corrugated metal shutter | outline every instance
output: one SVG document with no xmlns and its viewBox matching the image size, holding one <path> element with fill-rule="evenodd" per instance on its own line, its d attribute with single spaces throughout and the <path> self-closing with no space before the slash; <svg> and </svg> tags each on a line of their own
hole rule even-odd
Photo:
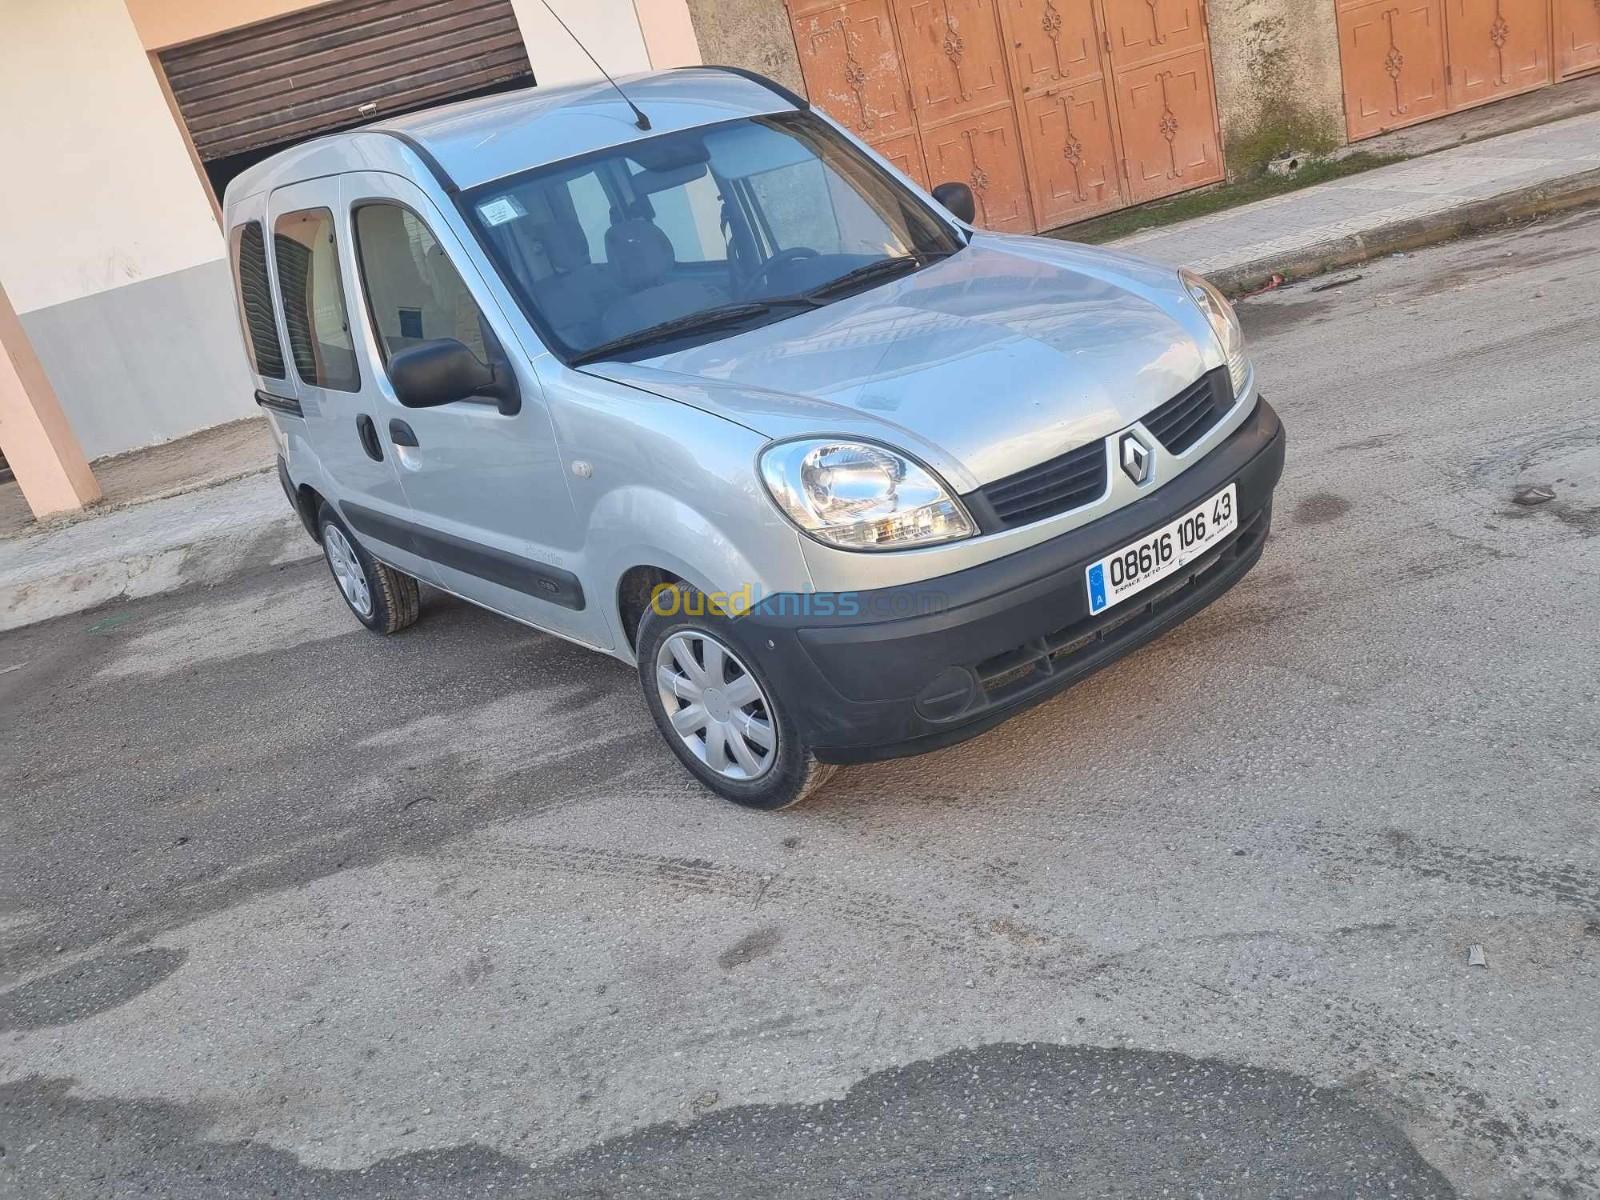
<svg viewBox="0 0 1600 1200">
<path fill-rule="evenodd" d="M 208 161 L 305 138 L 511 82 L 534 79 L 510 0 L 343 0 L 164 51 L 160 61 L 200 157 Z"/>
</svg>

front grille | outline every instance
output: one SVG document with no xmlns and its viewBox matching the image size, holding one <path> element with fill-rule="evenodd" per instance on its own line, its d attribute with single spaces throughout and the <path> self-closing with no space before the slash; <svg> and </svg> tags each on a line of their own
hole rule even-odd
<svg viewBox="0 0 1600 1200">
<path fill-rule="evenodd" d="M 1104 438 L 1100 439 L 985 486 L 963 498 L 985 534 L 1015 528 L 1092 503 L 1106 494 L 1108 469 Z M 1211 370 L 1168 401 L 1144 416 L 1142 423 L 1170 454 L 1182 454 L 1199 442 L 1232 408 L 1235 400 L 1227 367 Z"/>
<path fill-rule="evenodd" d="M 1162 444 L 1169 453 L 1182 454 L 1194 445 L 1220 421 L 1233 406 L 1234 398 L 1228 369 L 1224 367 L 1208 372 L 1186 389 L 1145 416 L 1141 422 Z"/>
<path fill-rule="evenodd" d="M 1024 525 L 1095 501 L 1104 494 L 1107 484 L 1107 463 L 1104 439 L 1098 440 L 987 485 L 974 494 L 982 502 L 970 507 L 989 510 L 989 514 L 979 513 L 979 519 L 986 532 Z M 993 522 L 982 519 L 991 513 Z"/>
</svg>

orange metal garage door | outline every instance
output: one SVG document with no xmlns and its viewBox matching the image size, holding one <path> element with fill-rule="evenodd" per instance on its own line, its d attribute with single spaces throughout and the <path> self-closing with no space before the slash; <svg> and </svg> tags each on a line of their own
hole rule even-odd
<svg viewBox="0 0 1600 1200">
<path fill-rule="evenodd" d="M 1544 86 L 1555 79 L 1600 66 L 1600 4 L 1595 0 L 1336 0 L 1348 136 L 1354 140 Z"/>
<path fill-rule="evenodd" d="M 1563 78 L 1600 67 L 1600 4 L 1593 0 L 1554 0 L 1552 16 L 1555 68 L 1558 75 Z"/>
<path fill-rule="evenodd" d="M 797 48 L 812 99 L 924 185 L 957 179 L 972 184 L 982 225 L 1021 232 L 1052 227 L 1132 203 L 1217 181 L 1223 176 L 1207 37 L 1201 0 L 788 0 Z"/>
</svg>

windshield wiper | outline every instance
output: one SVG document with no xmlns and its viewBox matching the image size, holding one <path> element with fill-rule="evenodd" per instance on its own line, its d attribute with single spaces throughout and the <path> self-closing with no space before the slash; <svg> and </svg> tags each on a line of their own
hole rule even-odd
<svg viewBox="0 0 1600 1200">
<path fill-rule="evenodd" d="M 905 254 L 876 260 L 857 267 L 804 293 L 802 298 L 813 301 L 825 300 L 840 293 L 907 270 L 919 268 L 950 254 L 946 251 Z"/>
<path fill-rule="evenodd" d="M 776 306 L 811 305 L 809 300 L 797 297 L 759 301 L 732 303 L 697 311 L 625 334 L 585 350 L 573 360 L 575 366 L 611 357 L 622 352 L 679 335 L 715 329 L 767 314 Z"/>
<path fill-rule="evenodd" d="M 919 268 L 950 255 L 953 251 L 932 251 L 895 256 L 866 263 L 803 293 L 722 305 L 684 315 L 619 336 L 583 351 L 572 360 L 574 365 L 581 365 L 611 357 L 623 352 L 680 335 L 712 330 L 764 315 L 779 307 L 816 307 L 844 291 L 860 288 L 880 278 Z"/>
</svg>

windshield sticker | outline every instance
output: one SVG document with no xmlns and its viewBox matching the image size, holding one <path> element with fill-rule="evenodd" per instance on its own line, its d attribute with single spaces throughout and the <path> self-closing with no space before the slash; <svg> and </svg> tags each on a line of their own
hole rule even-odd
<svg viewBox="0 0 1600 1200">
<path fill-rule="evenodd" d="M 478 206 L 478 214 L 491 227 L 502 225 L 510 221 L 527 216 L 526 211 L 513 195 L 505 195 Z"/>
</svg>

